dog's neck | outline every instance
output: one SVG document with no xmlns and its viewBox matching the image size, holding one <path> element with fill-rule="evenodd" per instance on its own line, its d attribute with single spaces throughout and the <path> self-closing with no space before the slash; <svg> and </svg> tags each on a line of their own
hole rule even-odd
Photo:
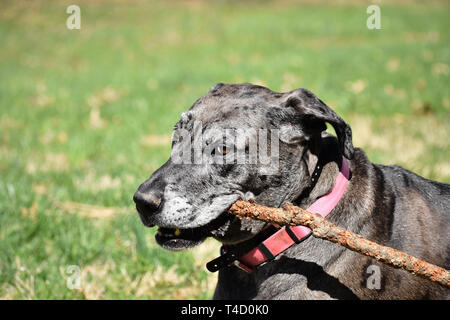
<svg viewBox="0 0 450 320">
<path fill-rule="evenodd" d="M 342 156 L 336 143 L 332 139 L 320 139 L 313 150 L 307 150 L 304 154 L 301 160 L 306 165 L 309 176 L 308 183 L 293 202 L 294 204 L 303 208 L 306 208 L 313 203 L 319 198 L 331 191 L 336 181 L 336 178 L 339 173 L 342 162 Z"/>
</svg>

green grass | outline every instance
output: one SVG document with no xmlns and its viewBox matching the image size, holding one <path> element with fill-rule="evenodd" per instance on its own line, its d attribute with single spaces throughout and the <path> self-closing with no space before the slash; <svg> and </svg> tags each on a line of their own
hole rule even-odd
<svg viewBox="0 0 450 320">
<path fill-rule="evenodd" d="M 180 114 L 217 82 L 255 82 L 265 84 L 274 90 L 288 91 L 300 87 L 309 88 L 345 118 L 353 128 L 355 144 L 364 148 L 373 161 L 386 164 L 397 163 L 428 178 L 450 183 L 450 155 L 449 36 L 448 1 L 392 3 L 381 6 L 382 30 L 367 30 L 366 4 L 337 5 L 323 1 L 316 5 L 297 3 L 292 1 L 234 2 L 129 1 L 125 2 L 79 1 L 82 18 L 81 30 L 67 30 L 65 8 L 74 1 L 33 2 L 2 1 L 0 14 L 0 298 L 72 299 L 85 298 L 116 298 L 120 299 L 209 298 L 213 292 L 215 275 L 208 274 L 203 264 L 216 254 L 218 245 L 211 241 L 193 251 L 177 253 L 165 252 L 153 243 L 154 230 L 143 228 L 133 207 L 132 196 L 137 186 L 167 159 L 171 151 L 166 137 Z M 82 273 L 81 290 L 68 290 L 66 267 L 78 265 Z"/>
</svg>

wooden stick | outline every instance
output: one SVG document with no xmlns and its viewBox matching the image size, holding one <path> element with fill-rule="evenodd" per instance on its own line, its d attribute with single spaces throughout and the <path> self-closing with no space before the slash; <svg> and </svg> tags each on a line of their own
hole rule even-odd
<svg viewBox="0 0 450 320">
<path fill-rule="evenodd" d="M 445 269 L 429 263 L 397 250 L 389 247 L 383 246 L 368 240 L 350 231 L 346 230 L 331 223 L 321 216 L 304 210 L 291 204 L 286 204 L 284 209 L 267 207 L 255 204 L 255 203 L 239 200 L 230 207 L 229 212 L 243 218 L 255 219 L 277 224 L 293 226 L 300 225 L 305 226 L 311 229 L 314 237 L 324 239 L 341 245 L 351 250 L 373 258 L 390 266 L 408 271 L 414 274 L 438 283 L 450 289 L 450 272 Z"/>
</svg>

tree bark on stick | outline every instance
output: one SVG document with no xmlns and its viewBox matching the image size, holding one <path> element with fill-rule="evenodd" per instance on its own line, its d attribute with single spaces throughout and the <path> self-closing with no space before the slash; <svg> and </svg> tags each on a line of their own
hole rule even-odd
<svg viewBox="0 0 450 320">
<path fill-rule="evenodd" d="M 291 204 L 286 204 L 284 209 L 267 207 L 255 204 L 255 203 L 239 200 L 232 205 L 228 212 L 236 215 L 242 218 L 247 218 L 260 220 L 281 225 L 295 226 L 300 225 L 305 226 L 311 229 L 314 237 L 330 241 L 343 246 L 351 250 L 373 258 L 390 266 L 408 271 L 411 273 L 438 283 L 450 289 L 450 271 L 424 261 L 400 251 L 389 247 L 383 246 L 362 237 L 350 231 L 346 230 L 331 223 L 321 216 L 317 214 L 309 212 Z"/>
</svg>

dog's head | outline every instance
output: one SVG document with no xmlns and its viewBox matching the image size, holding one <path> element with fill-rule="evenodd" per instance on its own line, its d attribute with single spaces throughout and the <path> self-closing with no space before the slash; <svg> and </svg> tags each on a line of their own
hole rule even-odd
<svg viewBox="0 0 450 320">
<path fill-rule="evenodd" d="M 264 87 L 250 84 L 217 84 L 205 95 L 194 103 L 188 111 L 184 112 L 174 129 L 171 158 L 137 189 L 134 200 L 142 222 L 147 226 L 160 226 L 155 240 L 165 249 L 178 250 L 192 247 L 202 242 L 206 237 L 211 236 L 225 243 L 236 243 L 251 238 L 266 226 L 264 222 L 238 219 L 225 212 L 238 198 L 254 198 L 257 203 L 278 208 L 285 201 L 292 201 L 309 185 L 310 167 L 316 161 L 322 133 L 326 128 L 326 122 L 330 123 L 336 131 L 340 152 L 349 159 L 353 156 L 350 127 L 332 110 L 307 89 L 300 89 L 285 93 L 276 93 Z"/>
</svg>

